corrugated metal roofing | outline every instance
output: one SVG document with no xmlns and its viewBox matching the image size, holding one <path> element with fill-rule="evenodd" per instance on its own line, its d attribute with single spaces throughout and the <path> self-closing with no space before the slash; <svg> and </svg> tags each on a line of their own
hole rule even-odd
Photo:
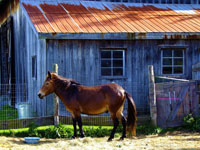
<svg viewBox="0 0 200 150">
<path fill-rule="evenodd" d="M 149 4 L 127 3 L 120 3 L 85 1 L 58 1 L 60 2 L 47 1 L 37 0 L 39 1 L 23 0 L 22 5 L 25 9 L 37 32 L 42 33 L 140 33 L 171 32 L 175 33 L 190 32 L 200 32 L 200 5 L 192 5 L 158 4 Z"/>
</svg>

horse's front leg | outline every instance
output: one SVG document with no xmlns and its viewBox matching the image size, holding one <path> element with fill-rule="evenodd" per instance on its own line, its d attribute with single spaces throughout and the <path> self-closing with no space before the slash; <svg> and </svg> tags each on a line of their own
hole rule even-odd
<svg viewBox="0 0 200 150">
<path fill-rule="evenodd" d="M 77 118 L 79 128 L 80 132 L 80 136 L 81 138 L 85 137 L 83 132 L 82 125 L 82 121 L 81 116 Z"/>
<path fill-rule="evenodd" d="M 77 137 L 77 133 L 76 122 L 76 118 L 74 117 L 72 117 L 73 125 L 74 131 L 74 135 L 72 137 L 73 139 Z"/>
</svg>

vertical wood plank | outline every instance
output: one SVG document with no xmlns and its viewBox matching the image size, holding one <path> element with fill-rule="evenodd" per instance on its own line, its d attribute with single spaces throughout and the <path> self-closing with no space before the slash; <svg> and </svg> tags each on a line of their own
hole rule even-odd
<svg viewBox="0 0 200 150">
<path fill-rule="evenodd" d="M 157 124 L 157 111 L 156 102 L 156 98 L 155 83 L 155 79 L 154 75 L 153 66 L 149 66 L 148 68 L 149 76 L 149 92 L 150 108 L 150 116 L 152 120 L 152 124 L 156 126 Z"/>
<path fill-rule="evenodd" d="M 197 92 L 197 86 L 196 88 L 197 84 L 197 82 L 196 80 L 193 84 L 195 85 L 193 85 L 194 87 L 192 91 L 191 102 L 192 100 L 191 108 L 192 112 L 194 115 L 195 116 L 199 116 L 199 94 Z"/>
<path fill-rule="evenodd" d="M 59 109 L 59 99 L 55 93 L 54 96 L 54 124 L 56 127 L 59 123 L 59 111 L 58 113 Z M 53 73 L 54 71 L 57 75 L 58 73 L 58 65 L 57 64 L 53 64 Z"/>
</svg>

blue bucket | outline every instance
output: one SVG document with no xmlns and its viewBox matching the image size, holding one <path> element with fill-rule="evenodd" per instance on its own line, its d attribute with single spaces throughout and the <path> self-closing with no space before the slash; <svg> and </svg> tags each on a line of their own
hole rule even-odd
<svg viewBox="0 0 200 150">
<path fill-rule="evenodd" d="M 39 143 L 40 139 L 40 137 L 26 137 L 24 138 L 25 142 L 25 143 L 30 144 L 35 144 Z"/>
</svg>

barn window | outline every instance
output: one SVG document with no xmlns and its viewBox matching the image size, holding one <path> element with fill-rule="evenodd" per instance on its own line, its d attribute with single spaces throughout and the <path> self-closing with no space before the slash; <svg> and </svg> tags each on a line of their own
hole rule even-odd
<svg viewBox="0 0 200 150">
<path fill-rule="evenodd" d="M 184 73 L 184 49 L 163 49 L 162 52 L 162 57 L 161 55 L 162 61 L 162 74 L 168 74 L 175 75 L 179 75 Z"/>
<path fill-rule="evenodd" d="M 32 77 L 35 79 L 37 79 L 37 61 L 36 56 L 32 56 Z"/>
<path fill-rule="evenodd" d="M 125 60 L 125 51 L 123 50 L 101 50 L 101 74 L 102 76 L 115 77 L 120 76 L 124 76 Z"/>
</svg>

